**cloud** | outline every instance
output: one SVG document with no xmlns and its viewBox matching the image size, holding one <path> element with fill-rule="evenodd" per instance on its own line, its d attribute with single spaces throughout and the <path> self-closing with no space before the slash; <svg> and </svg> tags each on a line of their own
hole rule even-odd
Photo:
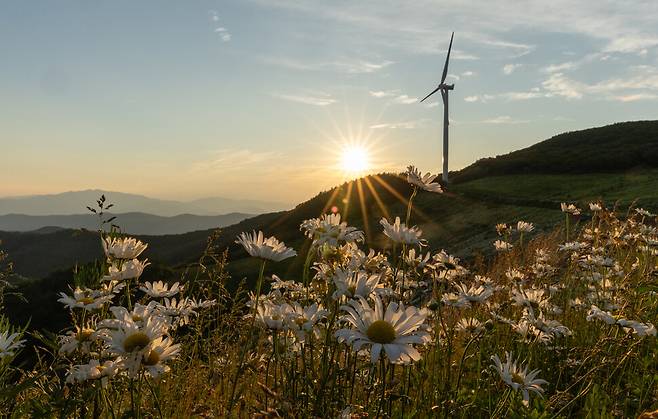
<svg viewBox="0 0 658 419">
<path fill-rule="evenodd" d="M 400 94 L 400 90 L 387 90 L 373 91 L 369 91 L 370 96 L 377 98 L 392 98 L 391 101 L 397 104 L 411 104 L 419 102 L 419 98 L 415 97 L 411 97 L 405 94 Z"/>
<path fill-rule="evenodd" d="M 510 116 L 500 116 L 492 118 L 486 119 L 480 122 L 487 124 L 520 124 L 527 123 L 530 121 L 524 120 L 515 119 Z"/>
<path fill-rule="evenodd" d="M 232 35 L 225 26 L 219 26 L 214 28 L 214 32 L 218 34 L 219 37 L 222 42 L 228 42 L 232 39 Z M 214 10 L 210 10 L 209 13 L 211 21 L 215 24 L 219 24 L 220 18 L 218 13 Z"/>
<path fill-rule="evenodd" d="M 465 96 L 464 101 L 472 103 L 475 102 L 485 103 L 495 98 L 495 96 L 487 94 L 483 94 L 485 95 L 479 95 Z"/>
<path fill-rule="evenodd" d="M 543 71 L 549 73 L 562 72 L 574 69 L 578 66 L 575 62 L 563 62 L 565 63 L 558 64 L 554 64 L 547 66 Z"/>
<path fill-rule="evenodd" d="M 438 101 L 434 101 L 434 102 L 427 103 L 426 106 L 428 108 L 432 108 L 437 107 L 439 106 L 439 102 Z"/>
<path fill-rule="evenodd" d="M 372 125 L 369 127 L 372 129 L 415 129 L 424 121 L 420 120 L 416 121 L 397 122 L 391 123 L 384 123 Z"/>
<path fill-rule="evenodd" d="M 472 71 L 466 71 L 460 74 L 462 75 L 460 76 L 465 77 L 471 77 L 475 75 L 476 75 L 476 73 Z"/>
<path fill-rule="evenodd" d="M 291 58 L 273 57 L 263 57 L 262 61 L 269 64 L 300 71 L 330 71 L 339 73 L 354 74 L 365 74 L 374 73 L 386 68 L 395 63 L 394 61 L 385 60 L 381 61 L 372 61 L 357 59 L 345 59 L 320 62 L 304 61 Z"/>
<path fill-rule="evenodd" d="M 196 162 L 191 166 L 191 171 L 196 172 L 204 172 L 217 170 L 223 172 L 250 168 L 251 167 L 268 161 L 280 159 L 282 156 L 280 152 L 266 151 L 255 151 L 248 149 L 221 149 L 211 152 L 212 156 L 208 159 Z"/>
<path fill-rule="evenodd" d="M 395 99 L 392 100 L 396 103 L 401 104 L 410 104 L 417 103 L 420 99 L 416 97 L 409 97 L 409 96 L 405 94 L 397 96 Z"/>
<path fill-rule="evenodd" d="M 392 90 L 388 91 L 369 91 L 370 95 L 377 98 L 381 98 L 394 96 L 400 91 L 395 90 Z"/>
<path fill-rule="evenodd" d="M 514 71 L 522 66 L 522 64 L 507 64 L 503 66 L 503 70 L 502 70 L 505 75 L 509 75 L 513 73 Z"/>
<path fill-rule="evenodd" d="M 616 96 L 615 95 L 615 99 L 618 100 L 622 102 L 631 102 L 643 100 L 654 100 L 658 99 L 658 94 L 646 93 L 638 93 L 636 94 Z"/>
<path fill-rule="evenodd" d="M 325 106 L 333 104 L 337 102 L 337 99 L 332 98 L 330 94 L 319 92 L 314 93 L 304 94 L 283 94 L 277 93 L 272 96 L 282 99 L 294 102 L 311 105 L 318 106 Z"/>
</svg>

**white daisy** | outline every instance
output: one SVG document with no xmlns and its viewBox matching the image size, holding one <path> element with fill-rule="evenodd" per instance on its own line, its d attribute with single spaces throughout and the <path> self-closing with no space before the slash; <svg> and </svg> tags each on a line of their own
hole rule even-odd
<svg viewBox="0 0 658 419">
<path fill-rule="evenodd" d="M 535 228 L 533 224 L 523 221 L 518 221 L 517 226 L 517 231 L 521 232 L 526 233 L 532 232 Z"/>
<path fill-rule="evenodd" d="M 384 234 L 396 243 L 411 244 L 424 246 L 427 242 L 420 238 L 422 231 L 415 226 L 410 228 L 403 223 L 400 222 L 400 218 L 396 216 L 395 222 L 391 224 L 383 217 L 380 222 L 384 229 Z"/>
<path fill-rule="evenodd" d="M 364 241 L 364 233 L 353 227 L 348 226 L 346 222 L 341 222 L 341 215 L 337 213 L 335 214 L 324 214 L 319 218 L 315 218 L 306 220 L 301 223 L 300 229 L 305 231 L 306 236 L 313 240 L 316 245 L 328 244 L 331 246 L 337 246 L 339 242 L 351 243 Z"/>
<path fill-rule="evenodd" d="M 427 315 L 425 311 L 412 306 L 408 307 L 394 302 L 389 303 L 385 311 L 381 300 L 377 295 L 373 297 L 375 304 L 374 311 L 363 297 L 358 300 L 351 300 L 348 305 L 340 306 L 347 314 L 341 317 L 341 320 L 350 324 L 353 328 L 344 328 L 336 331 L 336 337 L 352 346 L 355 351 L 360 351 L 364 345 L 370 345 L 370 354 L 371 362 L 375 363 L 380 357 L 383 348 L 390 363 L 405 364 L 420 360 L 421 356 L 413 344 L 423 345 L 430 340 L 430 336 L 426 329 L 425 320 Z"/>
<path fill-rule="evenodd" d="M 580 215 L 580 209 L 579 209 L 573 204 L 571 204 L 561 203 L 561 208 L 562 212 L 568 213 L 573 215 L 575 216 Z"/>
<path fill-rule="evenodd" d="M 148 245 L 136 239 L 132 238 L 105 237 L 102 241 L 103 248 L 105 253 L 108 258 L 121 259 L 135 259 L 146 249 Z"/>
<path fill-rule="evenodd" d="M 407 180 L 409 183 L 426 191 L 438 193 L 442 193 L 443 191 L 440 184 L 435 182 L 434 181 L 438 175 L 431 175 L 430 173 L 422 174 L 418 169 L 413 166 L 408 166 L 406 174 L 407 176 Z"/>
<path fill-rule="evenodd" d="M 179 285 L 179 281 L 170 286 L 162 281 L 153 282 L 147 282 L 139 288 L 151 297 L 156 298 L 171 297 L 177 294 L 183 290 L 184 286 Z"/>
<path fill-rule="evenodd" d="M 261 230 L 257 234 L 256 232 L 248 233 L 241 233 L 236 242 L 237 243 L 242 245 L 251 256 L 265 260 L 270 260 L 278 262 L 288 258 L 296 256 L 297 253 L 292 249 L 286 247 L 284 243 L 279 241 L 274 237 L 265 238 Z"/>
<path fill-rule="evenodd" d="M 521 391 L 523 396 L 523 402 L 526 407 L 529 403 L 529 392 L 531 391 L 541 396 L 544 391 L 541 386 L 549 383 L 545 380 L 535 378 L 541 370 L 535 370 L 528 372 L 528 366 L 517 365 L 508 352 L 506 352 L 506 362 L 503 364 L 497 354 L 490 357 L 494 363 L 493 367 L 498 373 L 503 381 L 513 389 Z"/>
<path fill-rule="evenodd" d="M 163 363 L 176 357 L 180 351 L 180 344 L 173 344 L 172 338 L 166 337 L 159 337 L 152 341 L 143 353 L 142 364 L 151 377 L 156 378 L 170 370 L 170 367 Z"/>
<path fill-rule="evenodd" d="M 6 331 L 0 332 L 0 360 L 5 358 L 14 356 L 15 352 L 19 349 L 23 347 L 25 340 L 19 340 L 20 334 L 16 333 L 10 334 L 9 330 L 4 330 Z"/>
<path fill-rule="evenodd" d="M 113 295 L 100 295 L 99 291 L 88 289 L 83 289 L 76 287 L 71 297 L 60 291 L 60 297 L 57 301 L 63 304 L 69 309 L 80 308 L 89 311 L 98 309 L 112 300 Z"/>
<path fill-rule="evenodd" d="M 350 298 L 355 298 L 359 296 L 366 298 L 368 297 L 379 288 L 379 281 L 381 280 L 382 274 L 369 274 L 363 271 L 353 272 L 337 269 L 333 277 L 334 283 L 336 287 L 336 291 L 332 294 L 334 299 L 338 299 L 343 296 Z"/>
<path fill-rule="evenodd" d="M 89 380 L 98 380 L 100 379 L 103 386 L 107 384 L 108 379 L 116 375 L 120 369 L 120 361 L 114 360 L 105 360 L 102 365 L 97 359 L 92 359 L 87 364 L 73 365 L 70 370 L 67 371 L 66 382 L 71 384 L 74 383 L 80 383 Z"/>
<path fill-rule="evenodd" d="M 508 251 L 512 249 L 513 247 L 514 246 L 510 243 L 502 240 L 496 240 L 493 244 L 496 250 L 499 251 Z"/>
</svg>

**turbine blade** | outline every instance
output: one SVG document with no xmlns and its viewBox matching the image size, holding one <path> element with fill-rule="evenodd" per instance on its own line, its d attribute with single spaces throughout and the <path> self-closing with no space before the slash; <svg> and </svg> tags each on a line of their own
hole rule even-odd
<svg viewBox="0 0 658 419">
<path fill-rule="evenodd" d="M 449 60 L 452 45 L 454 36 L 454 32 L 452 32 L 451 38 L 447 55 L 440 84 L 444 83 L 445 80 L 447 76 Z"/>
<path fill-rule="evenodd" d="M 419 102 L 421 103 L 435 93 L 441 88 L 439 87 L 438 87 L 430 93 Z"/>
</svg>

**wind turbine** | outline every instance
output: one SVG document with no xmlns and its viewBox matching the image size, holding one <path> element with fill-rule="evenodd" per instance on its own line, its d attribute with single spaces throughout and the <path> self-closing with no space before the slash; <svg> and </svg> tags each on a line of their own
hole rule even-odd
<svg viewBox="0 0 658 419">
<path fill-rule="evenodd" d="M 437 88 L 430 93 L 424 98 L 420 102 L 424 101 L 438 91 L 440 90 L 444 106 L 443 135 L 443 169 L 442 178 L 443 182 L 448 183 L 448 149 L 449 147 L 448 142 L 449 132 L 448 125 L 449 127 L 448 103 L 449 91 L 454 89 L 454 84 L 445 84 L 445 80 L 447 75 L 449 60 L 454 35 L 454 31 L 451 36 L 449 47 L 443 71 L 441 80 Z"/>
</svg>

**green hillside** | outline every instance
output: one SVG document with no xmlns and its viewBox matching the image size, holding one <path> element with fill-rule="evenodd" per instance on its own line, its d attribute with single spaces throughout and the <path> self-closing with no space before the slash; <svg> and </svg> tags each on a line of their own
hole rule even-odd
<svg viewBox="0 0 658 419">
<path fill-rule="evenodd" d="M 527 148 L 515 151 L 505 155 L 480 160 L 453 175 L 454 182 L 463 182 L 479 178 L 515 174 L 573 174 L 622 172 L 638 167 L 658 167 L 658 121 L 633 121 L 560 134 Z"/>
</svg>

